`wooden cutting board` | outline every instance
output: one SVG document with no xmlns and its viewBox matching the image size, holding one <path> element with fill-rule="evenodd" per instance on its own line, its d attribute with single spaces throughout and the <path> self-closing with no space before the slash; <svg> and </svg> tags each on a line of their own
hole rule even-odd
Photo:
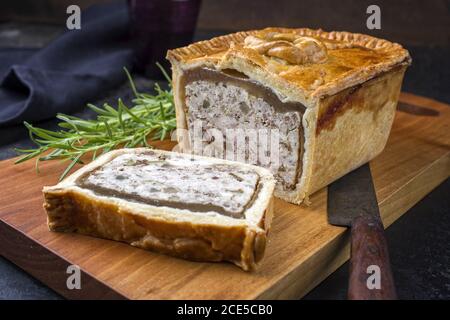
<svg viewBox="0 0 450 320">
<path fill-rule="evenodd" d="M 116 242 L 79 235 L 48 232 L 46 224 L 46 216 L 42 207 L 42 186 L 55 184 L 64 166 L 56 162 L 43 163 L 39 175 L 35 174 L 33 162 L 13 166 L 13 159 L 0 162 L 0 252 L 7 258 L 64 296 L 70 298 L 187 299 L 264 299 L 299 298 L 313 288 L 346 261 L 349 257 L 348 232 L 343 228 L 328 225 L 326 218 L 326 189 L 318 192 L 311 199 L 312 203 L 310 207 L 292 205 L 280 200 L 276 201 L 274 219 L 265 257 L 257 272 L 247 273 L 228 263 L 195 263 L 149 252 Z M 429 99 L 403 93 L 389 141 L 383 153 L 371 162 L 371 166 L 383 221 L 387 227 L 450 175 L 450 106 Z M 81 270 L 81 289 L 69 290 L 66 285 L 67 277 L 67 266 L 77 264 Z M 172 143 L 162 143 L 159 147 L 170 147 Z"/>
</svg>

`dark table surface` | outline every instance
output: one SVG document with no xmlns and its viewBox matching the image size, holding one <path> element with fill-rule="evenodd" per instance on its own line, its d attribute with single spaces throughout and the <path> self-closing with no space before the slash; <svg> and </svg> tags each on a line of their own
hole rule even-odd
<svg viewBox="0 0 450 320">
<path fill-rule="evenodd" d="M 450 179 L 448 179 L 428 195 L 388 228 L 386 232 L 391 258 L 391 262 L 399 297 L 403 299 L 450 299 Z M 403 87 L 405 91 L 429 97 L 450 104 L 449 80 L 450 60 L 450 47 L 415 46 L 408 48 L 414 60 L 413 64 L 407 72 Z M 0 299 L 61 299 L 61 296 L 4 258 L 0 256 Z M 60 31 L 55 27 L 17 24 L 0 24 L 0 55 L 5 53 L 7 47 L 19 54 L 29 55 L 23 48 L 40 47 L 44 45 Z M 308 294 L 304 299 L 345 299 L 347 289 L 348 263 L 346 263 Z M 12 148 L 30 146 L 26 130 L 21 126 L 0 129 L 0 160 L 9 158 L 16 155 Z M 104 97 L 99 97 L 99 103 L 106 100 L 113 101 L 117 97 L 130 97 L 129 87 L 125 84 L 116 90 L 106 93 Z M 138 87 L 148 91 L 152 86 L 152 81 L 137 77 Z M 53 128 L 56 122 L 52 120 L 37 124 L 44 127 Z M 91 116 L 90 112 L 80 109 L 79 116 L 87 117 Z M 209 38 L 211 33 L 205 34 L 199 32 L 196 39 Z"/>
</svg>

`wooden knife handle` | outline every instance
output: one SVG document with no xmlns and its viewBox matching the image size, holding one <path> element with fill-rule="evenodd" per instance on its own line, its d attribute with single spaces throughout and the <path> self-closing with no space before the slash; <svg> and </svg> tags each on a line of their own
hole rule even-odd
<svg viewBox="0 0 450 320">
<path fill-rule="evenodd" d="M 352 300 L 392 300 L 397 298 L 394 282 L 390 265 L 387 243 L 385 238 L 383 225 L 378 217 L 372 217 L 362 216 L 357 218 L 352 222 L 351 231 L 351 249 L 350 270 L 348 298 Z"/>
</svg>

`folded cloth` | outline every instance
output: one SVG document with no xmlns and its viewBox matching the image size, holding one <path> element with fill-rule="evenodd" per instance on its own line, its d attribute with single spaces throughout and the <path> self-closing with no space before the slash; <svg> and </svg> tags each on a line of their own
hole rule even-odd
<svg viewBox="0 0 450 320">
<path fill-rule="evenodd" d="M 32 54 L 23 54 L 24 60 L 19 64 L 16 59 L 2 59 L 1 64 L 11 62 L 15 63 L 7 67 L 0 67 L 0 95 L 0 127 L 19 123 L 25 121 L 37 121 L 54 117 L 58 112 L 71 113 L 80 109 L 87 102 L 102 96 L 104 91 L 110 90 L 124 81 L 126 77 L 122 67 L 131 68 L 132 60 L 132 45 L 128 38 L 129 16 L 126 0 L 103 5 L 96 5 L 81 13 L 81 30 L 68 30 L 44 48 Z M 3 51 L 1 56 L 7 55 L 8 51 Z"/>
</svg>

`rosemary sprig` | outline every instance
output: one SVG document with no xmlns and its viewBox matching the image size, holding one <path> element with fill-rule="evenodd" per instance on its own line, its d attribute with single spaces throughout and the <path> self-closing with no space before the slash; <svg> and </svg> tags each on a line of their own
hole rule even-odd
<svg viewBox="0 0 450 320">
<path fill-rule="evenodd" d="M 57 118 L 62 121 L 58 124 L 61 130 L 53 131 L 36 127 L 26 122 L 24 124 L 28 130 L 30 138 L 38 147 L 30 149 L 14 149 L 23 156 L 14 163 L 20 163 L 35 158 L 36 164 L 36 171 L 39 172 L 39 163 L 43 161 L 56 160 L 71 161 L 60 177 L 60 181 L 66 176 L 77 163 L 83 164 L 81 159 L 86 155 L 90 155 L 93 161 L 98 155 L 119 147 L 130 148 L 142 146 L 148 146 L 147 139 L 158 139 L 163 140 L 176 126 L 175 113 L 173 101 L 172 88 L 169 77 L 160 64 L 157 64 L 169 82 L 169 90 L 164 90 L 156 83 L 154 89 L 156 94 L 141 93 L 137 90 L 129 72 L 124 69 L 135 97 L 132 101 L 134 105 L 128 108 L 119 97 L 116 109 L 105 102 L 102 108 L 91 104 L 86 105 L 97 114 L 96 119 L 86 120 L 70 115 L 58 114 Z"/>
</svg>

